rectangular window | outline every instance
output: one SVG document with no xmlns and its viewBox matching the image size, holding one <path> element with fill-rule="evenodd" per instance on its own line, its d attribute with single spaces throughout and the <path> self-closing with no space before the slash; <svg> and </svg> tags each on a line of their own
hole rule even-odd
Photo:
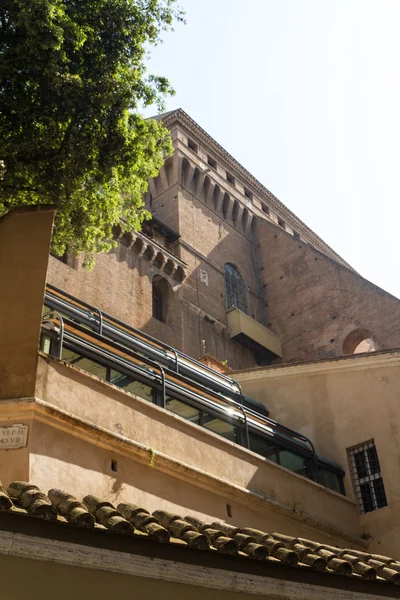
<svg viewBox="0 0 400 600">
<path fill-rule="evenodd" d="M 217 163 L 212 157 L 208 156 L 207 159 L 208 165 L 212 167 L 215 170 L 217 170 Z"/>
<path fill-rule="evenodd" d="M 278 219 L 278 223 L 281 228 L 285 229 L 285 221 L 283 219 L 279 218 Z"/>
<path fill-rule="evenodd" d="M 153 317 L 162 322 L 166 319 L 162 318 L 164 317 L 163 312 L 163 306 L 162 297 L 159 291 L 160 290 L 153 290 L 152 307 L 152 313 Z"/>
<path fill-rule="evenodd" d="M 278 450 L 274 444 L 270 441 L 264 437 L 249 432 L 250 450 L 274 462 L 278 463 Z"/>
<path fill-rule="evenodd" d="M 198 153 L 198 147 L 196 143 L 190 139 L 188 139 L 188 146 L 193 152 Z"/>
<path fill-rule="evenodd" d="M 226 178 L 228 182 L 232 185 L 235 185 L 235 179 L 232 174 L 231 174 L 227 172 L 226 174 Z"/>
<path fill-rule="evenodd" d="M 360 506 L 360 510 L 362 514 L 387 506 L 387 502 L 377 451 L 374 442 L 371 441 L 354 448 L 349 451 L 349 457 L 350 467 L 357 497 Z"/>
<path fill-rule="evenodd" d="M 270 214 L 270 211 L 268 206 L 262 203 L 261 205 L 262 209 L 263 212 L 268 215 Z"/>
<path fill-rule="evenodd" d="M 244 188 L 244 193 L 247 198 L 251 201 L 253 201 L 253 195 L 251 191 L 246 188 Z"/>
<path fill-rule="evenodd" d="M 284 467 L 300 475 L 307 477 L 309 473 L 308 470 L 308 458 L 301 456 L 289 451 L 290 450 L 281 449 L 279 453 L 279 464 Z"/>
</svg>

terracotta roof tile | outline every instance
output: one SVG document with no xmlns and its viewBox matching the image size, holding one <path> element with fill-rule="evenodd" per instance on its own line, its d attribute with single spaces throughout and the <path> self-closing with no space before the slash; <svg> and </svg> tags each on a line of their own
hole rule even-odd
<svg viewBox="0 0 400 600">
<path fill-rule="evenodd" d="M 191 516 L 182 516 L 162 510 L 156 510 L 151 514 L 144 508 L 133 504 L 121 503 L 115 508 L 112 503 L 100 499 L 92 495 L 85 496 L 82 502 L 70 494 L 57 488 L 51 488 L 46 496 L 37 486 L 23 482 L 14 482 L 6 489 L 0 484 L 0 511 L 23 513 L 51 521 L 57 521 L 81 528 L 101 529 L 105 528 L 118 535 L 131 536 L 138 532 L 162 543 L 178 541 L 191 547 L 203 550 L 209 549 L 213 551 L 225 554 L 246 556 L 259 561 L 280 563 L 295 567 L 335 573 L 370 580 L 381 580 L 400 586 L 400 562 L 388 557 L 346 548 L 340 548 L 306 539 L 277 533 L 269 533 L 251 528 L 239 528 L 224 522 L 216 521 L 208 523 Z"/>
</svg>

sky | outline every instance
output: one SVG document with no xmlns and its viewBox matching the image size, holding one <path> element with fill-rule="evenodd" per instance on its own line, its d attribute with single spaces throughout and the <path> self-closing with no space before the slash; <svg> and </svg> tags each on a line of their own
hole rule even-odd
<svg viewBox="0 0 400 600">
<path fill-rule="evenodd" d="M 180 0 L 180 5 L 186 12 L 186 25 L 177 24 L 174 31 L 163 35 L 163 43 L 152 51 L 148 63 L 148 72 L 167 76 L 176 91 L 176 95 L 167 100 L 166 111 L 181 107 L 247 169 L 363 276 L 400 298 L 400 269 L 396 266 L 399 255 L 400 167 L 400 0 Z M 145 111 L 150 117 L 155 108 Z"/>
</svg>

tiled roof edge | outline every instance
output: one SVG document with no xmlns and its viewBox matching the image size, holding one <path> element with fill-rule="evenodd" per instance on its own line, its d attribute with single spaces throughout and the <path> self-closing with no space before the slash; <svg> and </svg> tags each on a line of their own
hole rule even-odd
<svg viewBox="0 0 400 600">
<path fill-rule="evenodd" d="M 131 504 L 119 504 L 117 509 L 112 503 L 87 494 L 81 502 L 74 496 L 57 488 L 50 489 L 47 495 L 35 485 L 27 482 L 15 481 L 7 489 L 0 484 L 0 505 L 3 513 L 23 515 L 66 526 L 66 522 L 75 529 L 107 530 L 126 539 L 137 539 L 140 532 L 145 533 L 148 539 L 164 544 L 170 542 L 170 534 L 174 539 L 173 547 L 178 543 L 185 542 L 186 547 L 197 550 L 213 550 L 214 556 L 225 555 L 244 558 L 251 557 L 266 569 L 259 572 L 263 580 L 268 577 L 268 568 L 277 564 L 287 567 L 300 567 L 303 572 L 325 572 L 337 576 L 355 576 L 355 580 L 376 581 L 400 586 L 400 563 L 391 557 L 340 547 L 279 533 L 268 533 L 252 528 L 244 528 L 221 521 L 202 521 L 195 517 L 183 516 L 163 510 L 156 510 L 151 513 L 139 505 Z M 8 527 L 6 532 L 0 530 L 0 552 L 45 560 L 54 559 L 54 544 L 61 544 L 57 555 L 58 559 L 67 553 L 69 565 L 76 552 L 81 561 L 83 547 L 58 539 L 54 540 L 49 529 L 45 538 L 27 534 L 20 528 L 16 531 Z M 108 570 L 120 570 L 121 563 L 127 555 L 118 548 L 114 551 L 118 556 L 114 563 L 114 552 L 107 562 Z M 96 551 L 88 551 L 84 566 L 95 568 L 104 568 L 96 559 Z M 128 552 L 129 564 L 138 564 L 149 559 L 145 551 L 145 557 L 142 552 L 136 552 L 134 562 Z M 174 573 L 179 572 L 181 561 L 168 557 L 168 565 L 174 564 Z M 190 568 L 188 583 L 196 583 L 196 574 Z M 11 530 L 12 539 L 6 541 L 1 539 L 10 535 Z M 152 554 L 150 560 L 153 568 L 155 558 Z M 240 567 L 232 571 L 242 574 Z M 52 544 L 42 541 L 51 538 Z M 157 575 L 158 579 L 166 579 L 163 575 Z M 166 573 L 164 568 L 155 571 Z M 99 551 L 104 557 L 104 548 Z M 327 579 L 323 585 L 329 587 Z M 29 547 L 25 552 L 24 543 Z M 215 587 L 213 578 L 213 584 L 206 587 Z"/>
<path fill-rule="evenodd" d="M 286 585 L 282 586 L 282 578 L 263 576 L 241 572 L 237 570 L 228 571 L 224 569 L 207 566 L 194 569 L 191 563 L 139 555 L 135 554 L 134 561 L 129 553 L 70 542 L 54 540 L 49 545 L 48 538 L 0 531 L 0 554 L 66 565 L 75 567 L 119 573 L 133 576 L 194 586 L 240 593 L 249 593 L 250 589 L 252 595 L 265 597 L 266 589 L 275 599 L 286 600 L 299 597 L 300 590 L 308 600 L 321 600 L 321 586 L 303 582 L 284 580 Z M 355 600 L 354 591 L 340 588 L 340 600 Z M 374 599 L 372 585 L 370 599 Z M 387 593 L 392 588 L 384 586 Z"/>
<path fill-rule="evenodd" d="M 217 493 L 226 493 L 226 487 L 229 487 L 230 493 L 240 501 L 245 500 L 248 504 L 265 510 L 266 505 L 296 522 L 300 521 L 323 532 L 333 538 L 340 538 L 360 548 L 367 546 L 365 541 L 350 535 L 326 523 L 317 520 L 303 512 L 297 513 L 292 507 L 285 505 L 229 482 L 214 475 L 157 451 L 155 455 L 156 468 L 162 472 L 167 472 L 173 476 L 198 483 Z M 102 439 L 113 447 L 122 455 L 131 454 L 135 455 L 135 460 L 148 464 L 150 449 L 141 444 L 122 435 L 99 426 L 67 412 L 43 400 L 33 398 L 19 404 L 22 410 L 37 412 L 43 422 L 51 422 L 58 421 L 60 429 L 66 426 L 66 431 L 72 424 L 76 431 L 83 428 L 87 441 Z M 316 483 L 311 480 L 307 480 L 307 485 L 314 486 L 324 494 L 336 494 L 335 492 Z M 1 405 L 13 407 L 13 417 L 18 419 L 19 415 L 15 409 L 17 402 L 4 400 Z M 58 364 L 65 364 L 55 358 L 43 355 L 44 360 Z M 96 379 L 100 385 L 110 385 L 95 377 L 83 372 L 83 376 L 87 376 Z M 341 501 L 355 504 L 348 498 L 340 495 Z M 250 452 L 246 449 L 232 444 L 236 451 L 239 447 L 241 452 Z M 300 476 L 292 472 L 287 472 L 295 478 Z M 163 410 L 157 406 L 151 405 L 154 410 Z M 65 367 L 75 369 L 69 365 Z M 145 400 L 141 401 L 146 404 Z"/>
</svg>

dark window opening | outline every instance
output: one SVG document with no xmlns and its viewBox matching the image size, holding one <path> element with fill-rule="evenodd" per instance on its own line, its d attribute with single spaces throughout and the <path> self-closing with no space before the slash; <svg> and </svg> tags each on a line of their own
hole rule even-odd
<svg viewBox="0 0 400 600">
<path fill-rule="evenodd" d="M 117 461 L 115 460 L 111 460 L 111 470 L 115 472 L 119 471 L 118 470 L 118 468 Z"/>
<path fill-rule="evenodd" d="M 188 139 L 188 146 L 193 152 L 198 153 L 198 147 L 196 143 L 190 139 Z"/>
<path fill-rule="evenodd" d="M 228 517 L 232 518 L 232 508 L 230 504 L 226 504 L 226 508 Z"/>
<path fill-rule="evenodd" d="M 298 231 L 293 231 L 293 235 L 296 239 L 300 239 L 300 233 L 296 232 Z"/>
<path fill-rule="evenodd" d="M 251 201 L 253 201 L 253 195 L 251 191 L 246 188 L 244 188 L 244 195 Z"/>
<path fill-rule="evenodd" d="M 51 252 L 50 251 L 51 256 L 52 256 L 56 259 L 65 264 L 68 265 L 68 254 L 69 253 L 65 252 L 61 255 L 56 255 L 55 253 Z"/>
<path fill-rule="evenodd" d="M 361 513 L 364 514 L 387 506 L 387 500 L 377 452 L 374 442 L 367 442 L 356 448 L 349 451 L 350 466 L 356 494 L 360 508 Z"/>
<path fill-rule="evenodd" d="M 226 178 L 228 182 L 232 185 L 235 185 L 235 179 L 233 175 L 227 172 L 226 174 Z"/>
<path fill-rule="evenodd" d="M 142 233 L 144 234 L 148 237 L 152 239 L 154 238 L 154 230 L 152 225 L 148 222 L 144 222 L 142 225 Z"/>
<path fill-rule="evenodd" d="M 280 218 L 278 218 L 278 222 L 279 226 L 283 228 L 284 230 L 285 228 L 285 221 Z"/>
<path fill-rule="evenodd" d="M 318 469 L 318 482 L 322 485 L 340 494 L 344 494 L 343 479 L 333 472 L 323 468 L 319 464 Z"/>
<path fill-rule="evenodd" d="M 224 220 L 226 220 L 230 203 L 230 199 L 228 194 L 226 193 L 225 193 L 222 205 L 222 215 Z"/>
<path fill-rule="evenodd" d="M 167 281 L 163 278 L 159 276 L 154 276 L 152 283 L 152 313 L 153 317 L 162 322 L 166 322 L 167 316 L 167 306 L 169 291 L 169 286 Z"/>
<path fill-rule="evenodd" d="M 208 165 L 212 167 L 215 170 L 217 170 L 217 163 L 212 157 L 208 156 L 207 159 Z"/>
<path fill-rule="evenodd" d="M 270 215 L 270 211 L 268 206 L 264 204 L 261 205 L 262 209 L 262 210 L 265 214 Z"/>
<path fill-rule="evenodd" d="M 224 269 L 226 300 L 226 306 L 228 311 L 231 307 L 235 307 L 247 314 L 248 312 L 246 289 L 243 279 L 235 266 L 230 263 L 225 263 Z"/>
</svg>

